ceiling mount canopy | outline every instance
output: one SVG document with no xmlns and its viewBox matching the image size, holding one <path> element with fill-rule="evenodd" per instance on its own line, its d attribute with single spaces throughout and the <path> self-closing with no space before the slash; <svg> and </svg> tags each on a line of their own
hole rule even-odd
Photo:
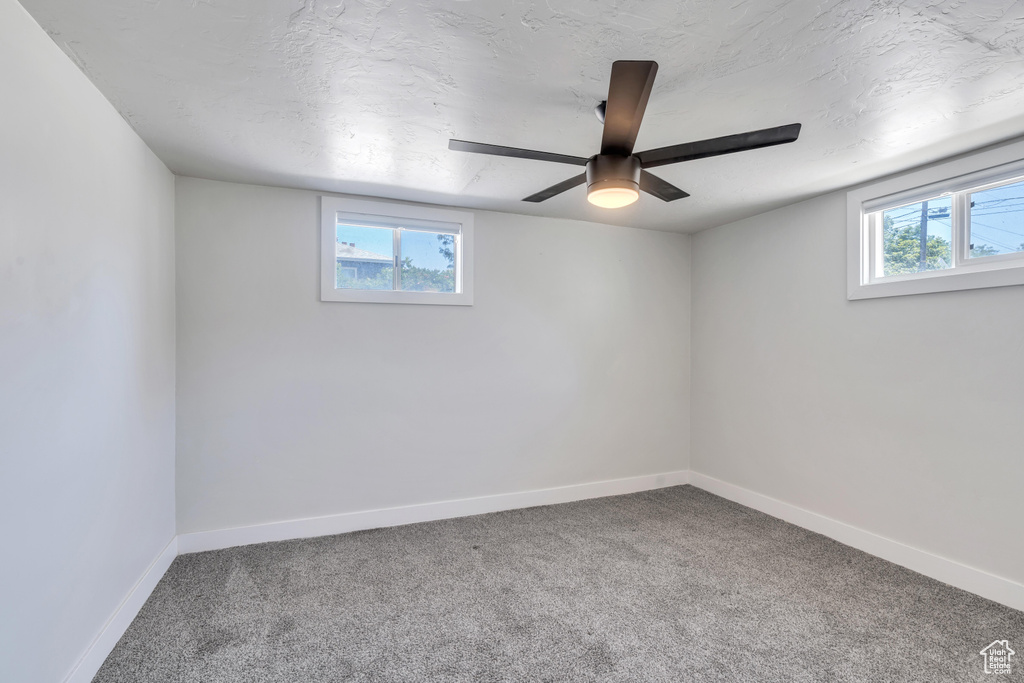
<svg viewBox="0 0 1024 683">
<path fill-rule="evenodd" d="M 448 144 L 451 150 L 553 162 L 587 167 L 585 172 L 527 197 L 522 201 L 541 202 L 586 182 L 589 203 L 605 208 L 619 208 L 636 202 L 641 190 L 667 202 L 683 198 L 690 195 L 644 169 L 793 142 L 798 138 L 802 125 L 798 123 L 633 153 L 634 147 L 653 86 L 658 67 L 654 61 L 615 61 L 612 66 L 608 99 L 597 106 L 595 112 L 604 126 L 600 153 L 589 158 L 451 139 Z"/>
</svg>

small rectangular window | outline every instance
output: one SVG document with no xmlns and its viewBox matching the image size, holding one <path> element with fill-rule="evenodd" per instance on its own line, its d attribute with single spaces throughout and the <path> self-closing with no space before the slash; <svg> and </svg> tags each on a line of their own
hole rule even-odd
<svg viewBox="0 0 1024 683">
<path fill-rule="evenodd" d="M 848 192 L 848 298 L 856 299 L 1024 284 L 1024 161 L 1016 161 L 988 168 L 976 168 L 993 152 L 985 152 Z M 1024 145 L 1016 145 L 1017 154 L 1024 154 Z"/>
<path fill-rule="evenodd" d="M 466 305 L 472 305 L 472 214 L 444 209 L 329 197 L 322 197 L 321 296 L 322 301 Z"/>
</svg>

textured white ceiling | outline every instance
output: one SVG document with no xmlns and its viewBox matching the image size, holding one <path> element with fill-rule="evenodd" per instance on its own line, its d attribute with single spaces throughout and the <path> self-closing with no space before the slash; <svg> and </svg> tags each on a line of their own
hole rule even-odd
<svg viewBox="0 0 1024 683">
<path fill-rule="evenodd" d="M 216 179 L 380 196 L 689 232 L 744 217 L 778 205 L 1024 133 L 1024 3 L 1002 1 L 636 0 L 21 0 L 26 8 L 80 66 L 175 173 Z M 668 204 L 647 195 L 627 210 L 607 211 L 589 206 L 582 186 L 540 205 L 522 203 L 520 198 L 579 172 L 576 167 L 448 152 L 448 137 L 587 156 L 597 152 L 602 131 L 592 109 L 604 96 L 613 59 L 653 59 L 661 65 L 638 141 L 637 150 L 796 122 L 804 123 L 801 140 L 793 144 L 656 169 L 657 173 L 694 196 Z"/>
</svg>

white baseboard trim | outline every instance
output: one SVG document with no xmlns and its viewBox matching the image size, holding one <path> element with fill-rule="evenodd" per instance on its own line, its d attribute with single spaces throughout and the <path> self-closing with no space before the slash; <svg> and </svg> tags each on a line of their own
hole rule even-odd
<svg viewBox="0 0 1024 683">
<path fill-rule="evenodd" d="M 175 558 L 178 554 L 177 536 L 175 535 L 146 570 L 111 616 L 64 680 L 64 683 L 90 683 L 95 675 L 114 647 L 123 635 Z"/>
<path fill-rule="evenodd" d="M 632 493 L 689 483 L 689 470 L 681 470 L 656 474 L 543 489 L 349 513 L 284 521 L 241 527 L 181 534 L 178 537 L 178 552 L 184 554 L 258 543 L 328 535 L 481 514 L 505 510 L 570 502 L 579 500 Z"/>
<path fill-rule="evenodd" d="M 1024 585 L 910 546 L 730 483 L 692 471 L 689 478 L 693 486 L 817 533 L 937 580 L 1024 612 Z"/>
</svg>

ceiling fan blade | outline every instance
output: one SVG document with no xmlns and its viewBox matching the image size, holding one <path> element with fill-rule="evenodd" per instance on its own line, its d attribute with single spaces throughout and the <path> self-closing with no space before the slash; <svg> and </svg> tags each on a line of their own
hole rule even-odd
<svg viewBox="0 0 1024 683">
<path fill-rule="evenodd" d="M 585 183 L 586 181 L 586 174 L 579 175 L 557 184 L 523 199 L 523 201 L 538 203 L 546 200 L 568 190 Z"/>
<path fill-rule="evenodd" d="M 448 144 L 450 150 L 509 157 L 520 158 L 585 166 L 588 160 L 581 157 L 496 145 L 451 139 Z"/>
<path fill-rule="evenodd" d="M 655 61 L 615 61 L 612 66 L 608 97 L 605 109 L 604 127 L 601 150 L 602 155 L 628 155 L 632 153 L 654 82 L 658 67 Z"/>
<path fill-rule="evenodd" d="M 646 171 L 641 171 L 639 184 L 640 189 L 664 201 L 668 202 L 683 198 L 690 196 L 688 193 L 660 178 Z"/>
<path fill-rule="evenodd" d="M 641 162 L 642 168 L 649 168 L 703 158 L 750 150 L 792 142 L 798 139 L 802 124 L 795 123 L 784 126 L 759 130 L 700 141 L 681 144 L 640 152 L 635 155 Z"/>
</svg>

